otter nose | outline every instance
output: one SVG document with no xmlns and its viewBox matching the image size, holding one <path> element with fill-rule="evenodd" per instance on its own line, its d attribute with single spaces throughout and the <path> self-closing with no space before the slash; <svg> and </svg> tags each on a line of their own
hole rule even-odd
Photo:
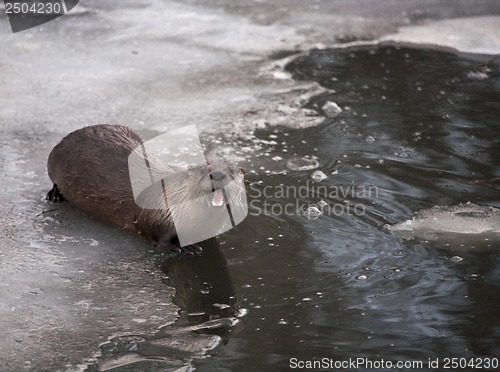
<svg viewBox="0 0 500 372">
<path fill-rule="evenodd" d="M 222 181 L 226 178 L 226 174 L 224 172 L 220 171 L 213 171 L 211 174 L 212 181 L 213 180 L 217 182 Z"/>
</svg>

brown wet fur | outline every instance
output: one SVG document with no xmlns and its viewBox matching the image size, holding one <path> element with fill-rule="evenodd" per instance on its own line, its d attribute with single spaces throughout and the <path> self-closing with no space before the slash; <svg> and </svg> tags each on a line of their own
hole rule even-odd
<svg viewBox="0 0 500 372">
<path fill-rule="evenodd" d="M 158 188 L 147 189 L 139 197 L 153 198 L 159 208 L 145 209 L 136 204 L 131 187 L 128 168 L 128 159 L 131 152 L 143 143 L 141 137 L 128 127 L 117 125 L 97 125 L 83 128 L 68 134 L 51 152 L 48 159 L 48 175 L 56 187 L 48 194 L 48 199 L 59 201 L 65 200 L 87 215 L 103 222 L 141 234 L 163 249 L 179 250 L 175 243 L 176 235 L 169 208 L 160 208 L 169 203 L 181 203 L 186 198 L 202 198 L 211 191 L 214 185 L 207 176 L 207 169 L 206 165 L 191 168 L 188 172 L 177 173 L 147 153 L 147 157 L 154 172 L 175 177 L 172 188 L 168 193 L 174 200 L 165 201 L 165 194 L 157 192 Z M 238 177 L 243 177 L 241 171 L 224 162 L 215 161 L 208 166 L 213 170 L 224 172 L 227 180 L 221 186 Z M 196 220 L 196 210 L 182 211 L 181 218 L 198 223 L 204 223 Z M 228 198 L 237 203 L 243 189 L 230 189 Z M 191 253 L 197 249 L 196 245 L 192 250 L 184 253 Z"/>
</svg>

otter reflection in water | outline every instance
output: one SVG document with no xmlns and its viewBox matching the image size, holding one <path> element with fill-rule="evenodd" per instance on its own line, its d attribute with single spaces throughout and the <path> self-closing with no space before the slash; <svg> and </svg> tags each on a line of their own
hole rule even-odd
<svg viewBox="0 0 500 372">
<path fill-rule="evenodd" d="M 187 314 L 189 322 L 202 322 L 214 318 L 235 316 L 237 309 L 237 298 L 228 269 L 227 264 L 216 239 L 212 238 L 201 243 L 204 248 L 202 254 L 190 257 L 184 257 L 180 256 L 165 260 L 162 265 L 162 270 L 168 277 L 168 284 L 176 288 L 175 303 Z"/>
</svg>

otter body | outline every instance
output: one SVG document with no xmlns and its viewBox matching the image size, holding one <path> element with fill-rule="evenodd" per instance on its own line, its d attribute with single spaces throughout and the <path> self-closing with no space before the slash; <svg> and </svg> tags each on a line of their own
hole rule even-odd
<svg viewBox="0 0 500 372">
<path fill-rule="evenodd" d="M 225 190 L 225 197 L 237 201 L 243 189 L 226 188 L 228 182 L 238 177 L 243 177 L 241 172 L 225 163 L 215 163 L 206 164 L 193 171 L 177 173 L 170 167 L 162 163 L 145 151 L 141 137 L 128 127 L 117 125 L 95 125 L 76 130 L 65 137 L 52 150 L 48 159 L 48 174 L 54 185 L 53 189 L 47 194 L 47 199 L 54 201 L 66 201 L 87 215 L 103 222 L 141 234 L 152 241 L 158 247 L 186 253 L 196 253 L 202 249 L 195 244 L 184 247 L 180 246 L 172 219 L 172 214 L 164 195 L 171 195 L 170 203 L 181 204 L 186 200 L 202 199 L 211 193 L 219 197 L 216 203 L 219 207 L 226 203 L 219 188 Z M 143 150 L 143 154 L 151 170 L 157 175 L 177 177 L 176 182 L 172 182 L 167 194 L 157 191 L 158 187 L 152 187 L 151 191 L 143 193 L 158 206 L 143 208 L 134 197 L 129 172 L 129 155 L 138 148 Z M 186 211 L 185 223 L 204 223 L 196 220 L 196 210 Z M 201 169 L 209 170 L 209 174 Z"/>
</svg>

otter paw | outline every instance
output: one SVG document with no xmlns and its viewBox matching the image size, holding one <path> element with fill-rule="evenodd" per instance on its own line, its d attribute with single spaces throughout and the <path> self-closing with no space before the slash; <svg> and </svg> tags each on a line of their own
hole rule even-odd
<svg viewBox="0 0 500 372">
<path fill-rule="evenodd" d="M 181 246 L 178 238 L 175 236 L 167 241 L 165 239 L 157 243 L 156 246 L 163 250 L 167 250 L 175 253 L 179 253 L 185 255 L 193 255 L 202 253 L 202 247 L 196 244 L 185 245 L 187 246 Z"/>
<path fill-rule="evenodd" d="M 65 201 L 65 199 L 61 192 L 59 190 L 56 184 L 53 184 L 53 188 L 47 193 L 46 200 L 49 200 L 55 202 L 61 202 Z"/>
<path fill-rule="evenodd" d="M 179 247 L 180 253 L 184 255 L 190 255 L 201 254 L 202 252 L 202 247 L 198 245 L 194 244 L 193 244 L 182 247 Z"/>
</svg>

